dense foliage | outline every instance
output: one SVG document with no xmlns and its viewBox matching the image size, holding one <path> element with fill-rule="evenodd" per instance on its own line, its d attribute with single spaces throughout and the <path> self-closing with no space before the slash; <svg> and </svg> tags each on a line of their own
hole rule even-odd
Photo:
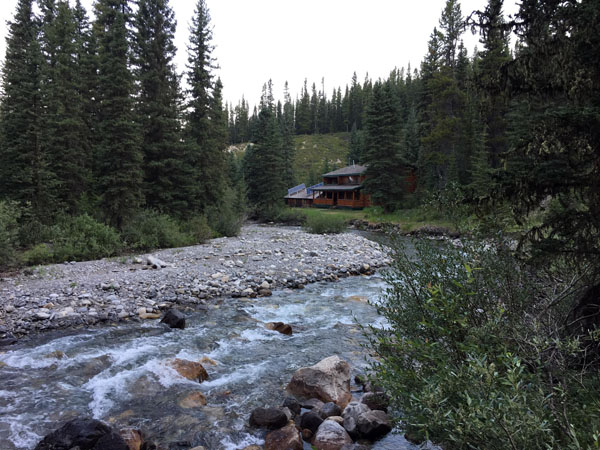
<svg viewBox="0 0 600 450">
<path fill-rule="evenodd" d="M 190 89 L 184 97 L 173 61 L 176 49 L 173 43 L 176 24 L 167 0 L 146 0 L 135 3 L 127 0 L 100 0 L 94 3 L 94 20 L 91 24 L 80 2 L 69 3 L 65 0 L 20 0 L 9 28 L 5 61 L 2 71 L 2 98 L 0 104 L 0 199 L 18 221 L 19 239 L 3 238 L 1 267 L 15 261 L 14 250 L 20 246 L 27 250 L 25 261 L 93 258 L 113 254 L 123 241 L 135 248 L 194 243 L 211 234 L 203 231 L 194 239 L 187 234 L 177 237 L 176 229 L 183 223 L 207 223 L 218 233 L 232 235 L 238 233 L 244 213 L 244 186 L 237 177 L 226 174 L 240 164 L 229 161 L 225 152 L 227 137 L 227 114 L 222 104 L 220 81 L 213 76 L 215 62 L 212 56 L 210 15 L 204 1 L 198 1 L 191 27 L 187 76 Z M 144 229 L 148 236 L 131 240 L 132 228 L 152 222 L 165 230 Z M 100 237 L 104 224 L 117 234 L 118 246 Z M 91 239 L 87 251 L 79 239 Z"/>
<path fill-rule="evenodd" d="M 404 245 L 398 241 L 394 245 L 393 264 L 387 275 L 389 287 L 377 309 L 389 321 L 385 329 L 372 329 L 371 343 L 380 359 L 374 365 L 377 381 L 387 389 L 410 436 L 416 440 L 430 439 L 450 449 L 484 448 L 491 449 L 596 448 L 600 442 L 600 396 L 594 387 L 599 383 L 597 367 L 580 364 L 585 360 L 587 349 L 581 346 L 580 337 L 565 334 L 564 321 L 578 286 L 570 281 L 557 282 L 543 277 L 530 267 L 518 263 L 504 242 L 467 244 L 461 248 L 424 241 Z"/>
</svg>

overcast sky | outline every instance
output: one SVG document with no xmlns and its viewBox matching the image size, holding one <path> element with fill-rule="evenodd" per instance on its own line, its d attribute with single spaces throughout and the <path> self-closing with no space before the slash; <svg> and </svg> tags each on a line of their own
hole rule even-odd
<svg viewBox="0 0 600 450">
<path fill-rule="evenodd" d="M 445 0 L 206 0 L 212 18 L 214 54 L 220 67 L 215 73 L 223 80 L 225 100 L 236 104 L 243 94 L 252 105 L 258 102 L 263 83 L 272 78 L 276 97 L 282 97 L 283 85 L 287 79 L 294 98 L 302 86 L 306 77 L 310 85 L 314 80 L 320 90 L 321 78 L 325 77 L 325 91 L 330 98 L 332 88 L 348 84 L 355 70 L 361 83 L 367 73 L 372 79 L 385 78 L 394 67 L 418 67 L 425 54 L 429 37 L 434 26 L 438 24 Z M 178 49 L 177 64 L 180 72 L 185 69 L 189 25 L 196 4 L 196 0 L 170 0 L 178 23 L 176 43 Z M 0 56 L 4 58 L 7 29 L 6 20 L 12 20 L 17 0 L 1 0 L 0 19 Z M 461 4 L 463 15 L 485 7 L 487 0 L 462 0 Z M 463 37 L 470 54 L 479 40 L 467 30 Z M 514 13 L 517 9 L 515 0 L 506 0 L 505 13 Z M 92 0 L 81 0 L 91 15 Z"/>
</svg>

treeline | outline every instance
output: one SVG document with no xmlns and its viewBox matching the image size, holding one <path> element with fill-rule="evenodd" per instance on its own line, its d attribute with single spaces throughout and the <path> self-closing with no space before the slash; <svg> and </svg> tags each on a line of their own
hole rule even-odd
<svg viewBox="0 0 600 450">
<path fill-rule="evenodd" d="M 479 16 L 485 29 L 481 41 L 482 49 L 469 58 L 461 38 L 468 24 L 457 0 L 447 2 L 440 19 L 429 40 L 427 52 L 420 69 L 393 69 L 387 79 L 373 81 L 368 76 L 361 84 L 355 73 L 343 92 L 341 88 L 334 88 L 329 98 L 325 92 L 323 79 L 319 91 L 314 82 L 309 92 L 306 79 L 298 99 L 291 101 L 287 81 L 284 90 L 284 101 L 274 106 L 277 112 L 285 111 L 292 134 L 309 134 L 351 131 L 350 153 L 346 161 L 394 167 L 401 174 L 400 166 L 408 166 L 418 170 L 419 192 L 442 189 L 452 182 L 486 192 L 490 185 L 489 171 L 500 166 L 500 157 L 508 148 L 507 124 L 508 100 L 500 85 L 500 69 L 514 59 L 509 48 L 509 28 L 503 16 L 501 1 L 492 1 Z M 227 107 L 229 114 L 229 143 L 254 141 L 260 110 L 256 108 L 250 113 L 247 101 L 243 99 L 234 107 Z M 401 189 L 379 193 L 378 198 L 389 209 L 403 206 Z M 400 177 L 392 177 L 395 184 L 402 184 Z M 394 146 L 394 152 L 385 151 L 384 146 Z M 385 133 L 389 142 L 381 142 Z"/>
<path fill-rule="evenodd" d="M 166 0 L 141 0 L 134 3 L 127 0 L 100 0 L 94 3 L 95 20 L 91 22 L 79 0 L 72 4 L 65 0 L 37 0 L 38 13 L 34 12 L 34 0 L 19 0 L 13 20 L 10 24 L 2 80 L 3 95 L 0 105 L 0 199 L 19 208 L 22 246 L 43 242 L 47 229 L 68 218 L 86 215 L 119 231 L 138 226 L 144 216 L 160 216 L 175 223 L 183 224 L 203 218 L 217 234 L 235 234 L 239 228 L 245 204 L 238 165 L 226 151 L 228 132 L 227 114 L 223 106 L 221 81 L 215 78 L 210 16 L 204 0 L 198 0 L 191 26 L 185 77 L 189 88 L 182 90 L 180 77 L 173 62 L 176 51 L 173 41 L 176 27 L 173 11 Z"/>
</svg>

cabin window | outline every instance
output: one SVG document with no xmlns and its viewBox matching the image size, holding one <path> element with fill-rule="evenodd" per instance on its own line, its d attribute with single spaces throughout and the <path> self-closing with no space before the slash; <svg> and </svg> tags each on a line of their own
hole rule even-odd
<svg viewBox="0 0 600 450">
<path fill-rule="evenodd" d="M 327 192 L 327 197 L 328 199 L 332 199 L 333 197 L 332 192 Z"/>
<path fill-rule="evenodd" d="M 357 191 L 355 193 L 355 200 L 359 200 L 360 198 L 360 193 L 361 192 Z"/>
<path fill-rule="evenodd" d="M 340 192 L 338 198 L 341 199 L 339 200 L 344 199 L 344 192 Z"/>
</svg>

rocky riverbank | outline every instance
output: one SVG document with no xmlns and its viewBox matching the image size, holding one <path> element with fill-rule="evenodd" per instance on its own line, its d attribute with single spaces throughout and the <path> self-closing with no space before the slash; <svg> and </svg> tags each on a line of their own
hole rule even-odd
<svg viewBox="0 0 600 450">
<path fill-rule="evenodd" d="M 386 265 L 390 262 L 377 244 L 355 234 L 325 235 L 312 235 L 295 228 L 249 225 L 244 227 L 239 237 L 214 239 L 203 245 L 158 251 L 151 254 L 86 262 L 73 262 L 28 269 L 13 277 L 0 279 L 0 345 L 6 345 L 29 333 L 46 330 L 81 327 L 104 323 L 108 324 L 123 321 L 159 319 L 164 311 L 174 306 L 198 309 L 210 307 L 211 303 L 226 301 L 227 297 L 253 297 L 270 295 L 273 289 L 297 289 L 318 281 L 334 281 L 341 277 L 370 273 L 376 268 Z"/>
</svg>

